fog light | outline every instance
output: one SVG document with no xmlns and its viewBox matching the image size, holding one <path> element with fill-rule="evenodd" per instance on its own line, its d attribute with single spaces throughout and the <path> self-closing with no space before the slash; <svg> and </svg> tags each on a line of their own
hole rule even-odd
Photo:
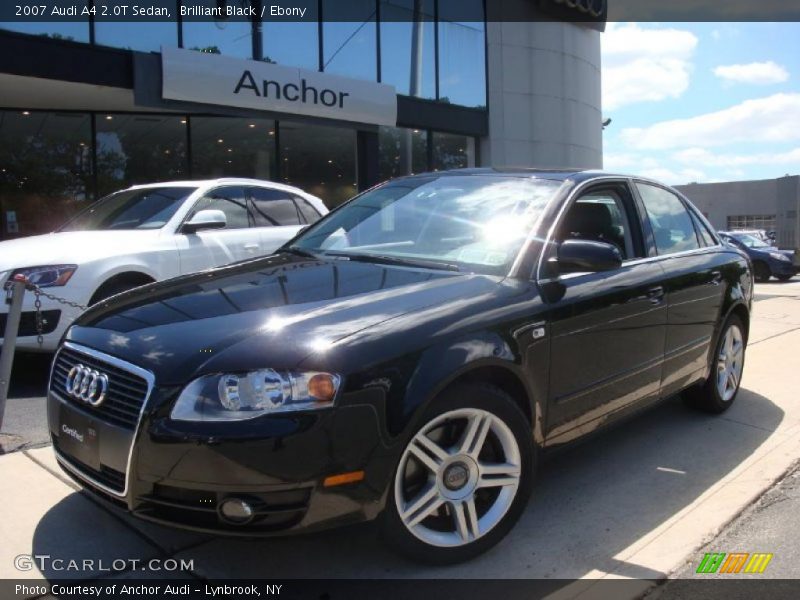
<svg viewBox="0 0 800 600">
<path fill-rule="evenodd" d="M 219 512 L 223 519 L 234 524 L 243 524 L 249 522 L 253 517 L 254 511 L 251 505 L 244 500 L 237 498 L 227 498 L 219 506 Z"/>
</svg>

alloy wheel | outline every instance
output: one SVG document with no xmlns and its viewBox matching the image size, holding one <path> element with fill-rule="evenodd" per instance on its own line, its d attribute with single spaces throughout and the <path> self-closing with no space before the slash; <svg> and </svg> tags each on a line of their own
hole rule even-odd
<svg viewBox="0 0 800 600">
<path fill-rule="evenodd" d="M 717 390 L 721 399 L 725 402 L 729 402 L 737 392 L 741 378 L 743 366 L 744 343 L 741 329 L 735 324 L 731 324 L 726 331 L 720 348 L 717 365 Z"/>
<path fill-rule="evenodd" d="M 512 432 L 503 420 L 488 411 L 472 408 L 466 408 L 447 412 L 433 419 L 415 434 L 402 455 L 394 484 L 395 501 L 401 522 L 412 534 L 425 543 L 440 547 L 455 547 L 467 545 L 487 534 L 501 521 L 513 503 L 520 485 L 521 471 L 520 449 Z"/>
</svg>

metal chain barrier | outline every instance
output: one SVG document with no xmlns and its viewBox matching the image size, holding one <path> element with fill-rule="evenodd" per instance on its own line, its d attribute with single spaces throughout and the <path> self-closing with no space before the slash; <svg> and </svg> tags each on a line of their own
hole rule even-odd
<svg viewBox="0 0 800 600">
<path fill-rule="evenodd" d="M 33 283 L 26 281 L 25 284 L 26 289 L 35 293 L 35 300 L 34 304 L 35 310 L 35 326 L 37 334 L 37 342 L 40 347 L 43 343 L 43 334 L 44 324 L 41 309 L 41 296 L 62 304 L 84 311 L 87 307 L 77 303 L 59 297 L 44 291 L 40 287 Z"/>
</svg>

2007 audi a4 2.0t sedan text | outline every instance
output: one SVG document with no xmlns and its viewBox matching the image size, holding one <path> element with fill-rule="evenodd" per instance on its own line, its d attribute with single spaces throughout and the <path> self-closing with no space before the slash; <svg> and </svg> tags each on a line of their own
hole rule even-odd
<svg viewBox="0 0 800 600">
<path fill-rule="evenodd" d="M 418 560 L 442 563 L 469 559 L 503 539 L 525 508 L 542 451 L 553 449 L 680 391 L 697 408 L 720 413 L 733 404 L 741 379 L 753 292 L 749 262 L 739 251 L 722 243 L 700 213 L 678 192 L 652 181 L 603 173 L 475 169 L 413 176 L 388 182 L 356 197 L 304 231 L 273 255 L 144 286 L 93 306 L 67 332 L 54 361 L 48 400 L 49 425 L 58 462 L 80 483 L 145 519 L 201 530 L 251 536 L 311 530 L 375 518 L 386 541 Z"/>
</svg>

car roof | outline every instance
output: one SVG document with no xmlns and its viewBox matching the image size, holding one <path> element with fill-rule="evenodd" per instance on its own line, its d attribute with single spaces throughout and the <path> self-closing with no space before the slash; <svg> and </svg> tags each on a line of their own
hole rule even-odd
<svg viewBox="0 0 800 600">
<path fill-rule="evenodd" d="M 507 177 L 528 177 L 538 179 L 546 179 L 560 181 L 571 181 L 580 182 L 596 178 L 612 177 L 629 178 L 634 178 L 638 180 L 659 182 L 643 177 L 591 169 L 547 169 L 512 167 L 482 167 L 478 168 L 467 168 L 421 173 L 398 179 L 407 179 L 424 178 L 434 176 L 456 176 L 485 175 Z"/>
<path fill-rule="evenodd" d="M 250 178 L 223 177 L 223 178 L 188 180 L 180 180 L 134 185 L 124 189 L 142 189 L 160 187 L 209 187 L 215 185 L 242 185 L 267 187 L 286 190 L 308 196 L 311 195 L 299 188 L 275 181 Z"/>
</svg>

